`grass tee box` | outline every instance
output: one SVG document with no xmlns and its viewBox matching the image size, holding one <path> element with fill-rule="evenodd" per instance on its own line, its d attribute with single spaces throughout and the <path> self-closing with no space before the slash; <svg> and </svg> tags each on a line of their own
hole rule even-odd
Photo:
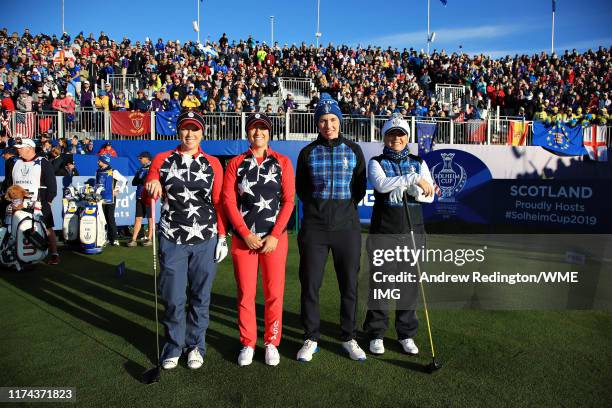
<svg viewBox="0 0 612 408">
<path fill-rule="evenodd" d="M 207 334 L 208 348 L 203 367 L 195 372 L 186 368 L 183 358 L 177 370 L 162 374 L 162 382 L 146 387 L 140 382 L 143 371 L 155 364 L 155 333 L 151 248 L 107 248 L 101 256 L 88 256 L 64 251 L 60 267 L 39 266 L 29 274 L 0 273 L 1 332 L 0 386 L 75 387 L 77 406 L 246 406 L 365 406 L 608 406 L 612 400 L 612 348 L 612 312 L 600 310 L 531 311 L 430 310 L 437 354 L 445 366 L 431 376 L 423 372 L 422 366 L 429 362 L 426 334 L 423 323 L 415 340 L 421 351 L 419 356 L 411 357 L 402 354 L 391 327 L 385 339 L 386 353 L 381 357 L 369 356 L 363 364 L 352 361 L 341 350 L 339 339 L 339 297 L 332 262 L 328 263 L 321 293 L 322 338 L 319 344 L 321 349 L 307 365 L 294 360 L 302 341 L 302 329 L 299 316 L 300 288 L 298 277 L 299 259 L 295 236 L 290 236 L 280 366 L 270 368 L 263 363 L 263 344 L 259 341 L 252 366 L 241 368 L 235 363 L 240 346 L 236 320 L 236 289 L 231 261 L 221 263 L 215 282 L 210 310 L 211 324 Z M 116 277 L 115 266 L 125 260 L 127 270 L 121 278 Z M 523 257 L 524 253 L 508 249 L 508 259 Z M 258 318 L 263 318 L 262 298 L 258 298 Z M 359 309 L 359 322 L 364 322 L 364 306 Z M 364 349 L 368 341 L 360 336 L 360 343 Z M 544 259 L 546 254 L 531 254 Z"/>
</svg>

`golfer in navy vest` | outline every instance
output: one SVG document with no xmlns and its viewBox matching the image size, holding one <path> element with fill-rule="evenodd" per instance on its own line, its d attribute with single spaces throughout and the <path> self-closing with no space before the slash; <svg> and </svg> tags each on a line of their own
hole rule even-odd
<svg viewBox="0 0 612 408">
<path fill-rule="evenodd" d="M 162 368 L 171 369 L 176 368 L 181 355 L 188 351 L 187 366 L 193 370 L 202 367 L 205 351 L 205 336 L 209 321 L 209 308 L 212 285 L 217 269 L 217 264 L 227 256 L 228 251 L 225 235 L 225 223 L 221 201 L 223 170 L 218 159 L 203 152 L 200 146 L 205 125 L 203 117 L 197 112 L 185 111 L 178 118 L 178 134 L 181 144 L 175 149 L 158 154 L 154 158 L 145 181 L 145 192 L 142 199 L 151 204 L 151 199 L 163 198 L 159 223 L 159 243 L 160 265 L 159 292 L 166 309 L 162 320 L 166 329 L 166 340 L 160 357 Z"/>
<path fill-rule="evenodd" d="M 305 330 L 303 346 L 296 355 L 299 361 L 310 361 L 318 348 L 317 344 L 320 336 L 320 317 L 319 294 L 328 253 L 331 249 L 340 292 L 340 314 L 342 347 L 353 360 L 365 361 L 366 355 L 355 340 L 357 332 L 356 320 L 358 275 L 360 266 L 361 238 L 360 223 L 357 206 L 364 196 L 366 189 L 365 159 L 359 146 L 345 138 L 340 132 L 342 114 L 336 101 L 324 92 L 315 110 L 315 120 L 319 131 L 318 138 L 300 151 L 296 173 L 296 191 L 303 204 L 303 221 L 298 237 L 300 256 L 299 274 L 301 285 L 301 319 Z"/>
<path fill-rule="evenodd" d="M 375 249 L 390 249 L 398 247 L 413 247 L 410 235 L 411 228 L 414 233 L 417 250 L 424 244 L 425 230 L 420 202 L 431 202 L 433 198 L 433 181 L 427 165 L 423 159 L 409 153 L 408 144 L 410 129 L 408 123 L 397 113 L 383 125 L 382 129 L 384 146 L 382 154 L 371 159 L 368 164 L 368 178 L 374 189 L 375 201 L 371 221 L 367 247 L 369 252 Z M 407 305 L 410 309 L 402 310 L 398 307 L 395 313 L 395 326 L 398 339 L 405 353 L 413 355 L 418 354 L 418 349 L 413 340 L 417 332 L 418 322 L 414 308 L 419 287 L 415 283 L 401 286 L 402 306 Z M 389 322 L 389 302 L 373 299 L 372 290 L 375 285 L 371 279 L 370 284 L 370 297 L 364 327 L 370 339 L 369 349 L 371 353 L 379 355 L 385 353 L 383 338 Z M 378 272 L 392 275 L 407 271 L 402 263 L 390 263 L 369 272 Z M 416 267 L 413 274 L 417 274 Z"/>
<path fill-rule="evenodd" d="M 126 178 L 117 170 L 112 168 L 111 163 L 111 155 L 105 154 L 98 157 L 98 168 L 96 172 L 96 185 L 100 185 L 104 187 L 102 194 L 102 207 L 107 225 L 108 240 L 111 245 L 115 246 L 119 246 L 117 239 L 117 230 L 115 218 L 115 196 L 123 189 L 127 182 Z"/>
</svg>

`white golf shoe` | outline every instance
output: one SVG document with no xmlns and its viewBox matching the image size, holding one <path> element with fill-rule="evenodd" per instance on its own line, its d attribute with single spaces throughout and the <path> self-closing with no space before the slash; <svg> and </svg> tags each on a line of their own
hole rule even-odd
<svg viewBox="0 0 612 408">
<path fill-rule="evenodd" d="M 178 364 L 179 358 L 180 357 L 175 357 L 171 358 L 168 358 L 162 361 L 162 368 L 165 370 L 170 370 L 176 368 Z"/>
<path fill-rule="evenodd" d="M 200 353 L 198 348 L 194 348 L 189 352 L 188 356 L 188 360 L 187 364 L 190 369 L 199 369 L 203 364 L 203 358 L 201 354 Z"/>
<path fill-rule="evenodd" d="M 266 346 L 265 357 L 265 363 L 270 366 L 275 366 L 279 364 L 280 360 L 280 356 L 278 350 L 275 346 L 271 344 L 267 344 Z"/>
<path fill-rule="evenodd" d="M 254 353 L 254 349 L 251 347 L 246 346 L 242 348 L 238 357 L 238 365 L 242 367 L 243 366 L 247 366 L 251 364 L 253 360 Z"/>
<path fill-rule="evenodd" d="M 359 361 L 366 361 L 366 355 L 364 351 L 360 347 L 355 339 L 348 341 L 342 343 L 343 349 L 348 352 L 349 356 L 352 360 Z"/>
<path fill-rule="evenodd" d="M 406 338 L 408 339 L 398 340 L 401 345 L 403 349 L 404 353 L 412 355 L 417 355 L 419 351 L 419 350 L 412 338 Z"/>
<path fill-rule="evenodd" d="M 313 354 L 319 351 L 318 344 L 317 342 L 309 339 L 304 342 L 304 344 L 297 354 L 297 360 L 301 362 L 309 362 L 312 360 Z"/>
<path fill-rule="evenodd" d="M 374 339 L 370 341 L 369 345 L 369 349 L 371 353 L 376 355 L 380 355 L 384 354 L 385 351 L 383 339 Z"/>
</svg>

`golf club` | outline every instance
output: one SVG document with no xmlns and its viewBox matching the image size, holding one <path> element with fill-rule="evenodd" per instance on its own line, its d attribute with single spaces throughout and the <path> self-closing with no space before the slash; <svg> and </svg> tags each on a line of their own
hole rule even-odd
<svg viewBox="0 0 612 408">
<path fill-rule="evenodd" d="M 160 381 L 161 366 L 160 357 L 159 334 L 158 309 L 157 273 L 157 252 L 155 224 L 155 201 L 152 197 L 150 203 L 151 213 L 151 217 L 153 221 L 149 228 L 152 228 L 153 265 L 154 277 L 154 287 L 155 309 L 156 333 L 156 345 L 157 365 L 143 373 L 143 383 L 147 384 L 147 385 L 156 383 Z"/>
<path fill-rule="evenodd" d="M 430 322 L 424 287 L 421 277 L 420 263 L 418 259 L 416 263 L 418 276 L 424 308 L 425 315 L 432 358 L 432 362 L 425 366 L 425 371 L 431 374 L 441 368 L 441 364 L 436 360 L 435 351 L 432 335 Z M 414 236 L 413 224 L 408 206 L 408 194 L 404 192 L 403 199 L 403 204 L 410 227 L 410 234 L 413 247 L 416 250 L 416 244 Z"/>
</svg>

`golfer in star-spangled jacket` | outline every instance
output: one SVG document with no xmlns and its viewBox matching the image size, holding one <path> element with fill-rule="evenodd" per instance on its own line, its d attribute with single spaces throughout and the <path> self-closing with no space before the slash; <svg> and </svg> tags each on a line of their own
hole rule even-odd
<svg viewBox="0 0 612 408">
<path fill-rule="evenodd" d="M 238 364 L 242 366 L 251 364 L 257 339 L 257 325 L 255 309 L 258 269 L 261 264 L 264 293 L 264 320 L 265 324 L 264 343 L 266 347 L 265 360 L 267 365 L 278 365 L 280 358 L 277 348 L 281 340 L 283 300 L 285 279 L 285 269 L 288 246 L 286 227 L 293 210 L 295 192 L 293 167 L 289 158 L 270 149 L 268 144 L 272 127 L 270 119 L 262 113 L 253 113 L 247 118 L 246 129 L 250 147 L 248 151 L 232 159 L 226 169 L 223 191 L 223 200 L 225 211 L 235 231 L 231 250 L 237 286 L 238 320 L 241 342 L 243 346 L 238 358 Z"/>
<path fill-rule="evenodd" d="M 203 152 L 200 146 L 205 122 L 198 112 L 187 111 L 181 114 L 178 120 L 178 132 L 181 143 L 176 149 L 158 154 L 153 160 L 145 182 L 144 202 L 162 197 L 162 206 L 159 223 L 160 285 L 160 296 L 165 306 L 163 321 L 166 328 L 166 342 L 161 353 L 162 368 L 169 369 L 176 367 L 182 352 L 189 351 L 188 366 L 194 370 L 202 365 L 205 349 L 205 333 L 208 326 L 210 294 L 218 263 L 228 254 L 225 239 L 225 224 L 221 201 L 223 171 L 218 159 Z M 187 300 L 186 287 L 190 290 L 189 312 L 185 315 Z"/>
</svg>

